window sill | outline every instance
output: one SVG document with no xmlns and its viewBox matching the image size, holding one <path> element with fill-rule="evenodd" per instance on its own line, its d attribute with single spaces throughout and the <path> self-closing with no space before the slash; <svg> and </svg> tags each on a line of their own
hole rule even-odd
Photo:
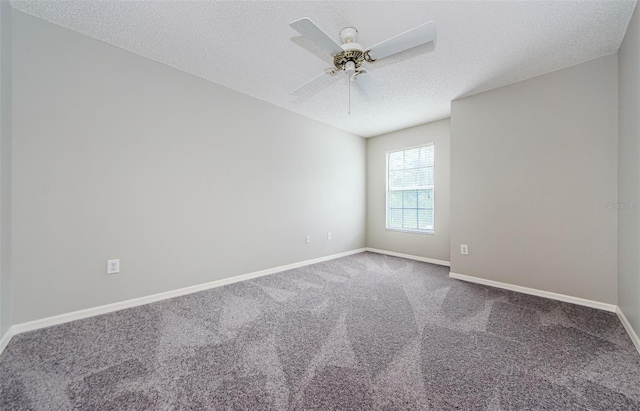
<svg viewBox="0 0 640 411">
<path fill-rule="evenodd" d="M 427 235 L 435 235 L 434 230 L 416 230 L 404 229 L 388 228 L 388 227 L 384 229 L 387 231 L 399 232 L 416 234 Z"/>
</svg>

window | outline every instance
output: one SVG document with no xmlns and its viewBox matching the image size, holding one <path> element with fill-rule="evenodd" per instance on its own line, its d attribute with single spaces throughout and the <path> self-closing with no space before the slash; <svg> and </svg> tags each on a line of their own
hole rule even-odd
<svg viewBox="0 0 640 411">
<path fill-rule="evenodd" d="M 434 144 L 422 146 L 387 153 L 387 187 L 386 206 L 387 210 L 386 223 L 386 228 L 392 230 L 406 231 L 424 233 L 433 233 L 434 229 Z"/>
</svg>

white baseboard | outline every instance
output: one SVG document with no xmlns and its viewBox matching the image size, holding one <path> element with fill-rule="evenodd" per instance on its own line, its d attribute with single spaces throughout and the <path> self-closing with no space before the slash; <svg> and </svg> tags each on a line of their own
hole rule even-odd
<svg viewBox="0 0 640 411">
<path fill-rule="evenodd" d="M 2 353 L 14 335 L 72 321 L 91 317 L 185 295 L 225 285 L 260 277 L 297 268 L 367 251 L 441 265 L 450 266 L 450 262 L 371 248 L 362 248 L 345 252 L 277 267 L 218 280 L 206 283 L 142 297 L 72 312 L 14 325 L 0 338 L 0 355 Z M 462 280 L 495 287 L 595 308 L 613 312 L 616 312 L 639 352 L 640 352 L 640 340 L 622 312 L 617 306 L 560 294 L 533 289 L 455 273 L 450 273 L 450 277 Z"/>
<path fill-rule="evenodd" d="M 234 283 L 306 266 L 359 253 L 367 250 L 364 248 L 354 250 L 272 268 L 222 279 L 214 281 L 133 299 L 90 308 L 58 315 L 28 322 L 13 325 L 8 333 L 1 339 L 3 345 L 0 345 L 0 354 L 13 335 L 43 328 L 125 309 L 189 294 Z"/>
<path fill-rule="evenodd" d="M 369 252 L 393 256 L 398 257 L 430 263 L 440 265 L 447 266 L 451 266 L 449 261 L 440 260 L 418 256 L 406 254 L 390 251 L 372 248 L 367 247 L 365 250 Z"/>
<path fill-rule="evenodd" d="M 634 330 L 621 309 L 617 306 L 616 313 L 632 341 L 639 354 L 640 352 L 640 339 Z"/>
<path fill-rule="evenodd" d="M 450 272 L 449 276 L 452 278 L 474 283 L 480 284 L 527 294 L 551 299 L 575 304 L 589 307 L 611 312 L 616 312 L 617 307 L 616 305 L 599 302 L 557 293 L 550 292 L 496 281 Z"/>
<path fill-rule="evenodd" d="M 14 334 L 14 332 L 13 327 L 10 327 L 0 339 L 0 354 L 3 354 L 2 353 L 9 343 Z"/>
</svg>

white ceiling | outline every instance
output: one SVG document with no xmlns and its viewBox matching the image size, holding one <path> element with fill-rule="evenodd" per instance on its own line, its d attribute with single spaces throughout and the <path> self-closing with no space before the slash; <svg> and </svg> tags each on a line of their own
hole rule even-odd
<svg viewBox="0 0 640 411">
<path fill-rule="evenodd" d="M 619 49 L 636 1 L 445 1 L 441 2 L 351 1 L 228 1 L 15 1 L 11 3 L 17 9 L 69 28 L 289 110 L 365 137 L 376 135 L 447 117 L 450 113 L 450 102 L 459 97 L 476 93 L 529 78 L 615 52 Z M 331 65 L 331 57 L 321 59 L 316 48 L 289 27 L 289 22 L 307 16 L 338 41 L 338 32 L 347 25 L 359 29 L 361 45 L 367 47 L 428 21 L 434 21 L 439 35 L 435 49 L 423 46 L 368 66 L 378 94 L 373 100 L 366 100 L 356 88 L 352 90 L 352 113 L 348 114 L 347 79 L 342 77 L 301 98 L 288 93 Z"/>
</svg>

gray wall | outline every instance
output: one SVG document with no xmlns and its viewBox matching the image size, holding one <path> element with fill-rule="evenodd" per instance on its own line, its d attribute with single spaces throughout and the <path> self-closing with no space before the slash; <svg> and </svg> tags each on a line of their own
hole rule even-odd
<svg viewBox="0 0 640 411">
<path fill-rule="evenodd" d="M 11 325 L 12 317 L 11 252 L 11 136 L 12 129 L 11 122 L 11 94 L 12 82 L 11 43 L 12 9 L 9 1 L 0 1 L 0 339 Z"/>
<path fill-rule="evenodd" d="M 365 247 L 365 139 L 311 120 L 25 14 L 14 11 L 13 76 L 13 240 L 14 324 L 36 319 Z M 121 274 L 106 276 L 106 259 L 121 259 Z M 305 245 L 305 235 L 312 235 L 312 244 Z M 334 236 L 330 242 L 325 234 L 330 231 Z"/>
<path fill-rule="evenodd" d="M 617 303 L 617 215 L 613 206 L 617 199 L 617 106 L 618 102 L 617 58 L 614 54 L 532 79 L 452 102 L 451 131 L 451 272 L 613 304 Z M 460 243 L 469 245 L 469 256 L 460 255 Z"/>
<path fill-rule="evenodd" d="M 636 333 L 640 335 L 640 211 L 638 207 L 640 203 L 640 12 L 637 5 L 618 55 L 619 59 L 619 170 L 618 200 L 620 208 L 618 212 L 618 303 Z"/>
<path fill-rule="evenodd" d="M 424 257 L 445 261 L 449 261 L 449 203 L 450 171 L 450 133 L 449 118 L 435 122 L 367 139 L 367 246 L 380 249 Z M 386 221 L 385 199 L 386 185 L 385 181 L 386 169 L 386 152 L 434 142 L 435 154 L 435 211 L 434 235 L 389 231 L 385 229 Z"/>
</svg>

